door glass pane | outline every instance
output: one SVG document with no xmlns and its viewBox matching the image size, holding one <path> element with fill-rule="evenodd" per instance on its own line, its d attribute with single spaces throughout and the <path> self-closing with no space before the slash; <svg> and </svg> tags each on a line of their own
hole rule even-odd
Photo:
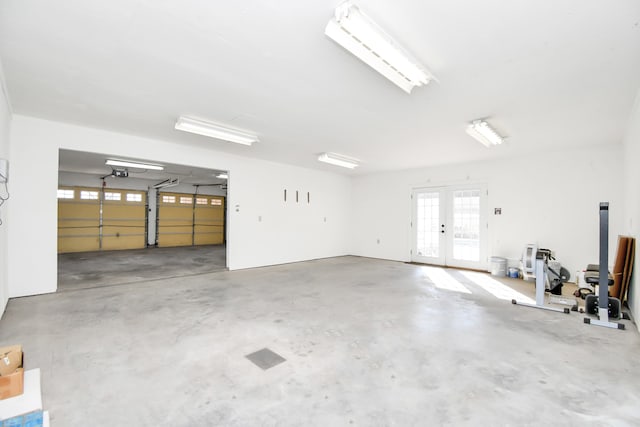
<svg viewBox="0 0 640 427">
<path fill-rule="evenodd" d="M 432 192 L 428 193 L 418 193 L 416 196 L 416 230 L 417 234 L 416 239 L 416 250 L 418 256 L 438 258 L 440 253 L 439 236 L 439 225 L 440 201 L 439 192 Z"/>
<path fill-rule="evenodd" d="M 481 190 L 477 189 L 459 190 L 453 192 L 453 258 L 457 260 L 472 261 L 478 262 L 480 258 L 480 198 Z"/>
</svg>

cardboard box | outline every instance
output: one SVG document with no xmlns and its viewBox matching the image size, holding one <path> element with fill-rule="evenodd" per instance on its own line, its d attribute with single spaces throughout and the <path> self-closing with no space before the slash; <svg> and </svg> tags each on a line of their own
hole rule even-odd
<svg viewBox="0 0 640 427">
<path fill-rule="evenodd" d="M 23 366 L 23 354 L 21 345 L 13 345 L 15 346 L 4 347 L 0 347 L 0 376 L 8 375 L 14 373 L 16 369 Z"/>
<path fill-rule="evenodd" d="M 0 400 L 6 399 L 8 398 L 17 396 L 22 394 L 24 389 L 24 372 L 23 368 L 18 368 L 15 372 L 9 375 L 4 376 L 0 376 Z"/>
<path fill-rule="evenodd" d="M 0 420 L 6 419 L 38 410 L 42 410 L 42 400 L 40 378 L 40 369 L 24 370 L 24 379 L 23 394 L 2 400 L 0 400 Z"/>
<path fill-rule="evenodd" d="M 23 393 L 24 387 L 23 353 L 20 345 L 6 347 L 0 348 L 0 400 L 20 395 Z"/>
</svg>

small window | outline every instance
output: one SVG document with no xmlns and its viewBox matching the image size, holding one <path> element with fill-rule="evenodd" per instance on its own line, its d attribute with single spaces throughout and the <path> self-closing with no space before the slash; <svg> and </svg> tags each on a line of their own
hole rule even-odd
<svg viewBox="0 0 640 427">
<path fill-rule="evenodd" d="M 192 202 L 192 198 L 190 197 L 180 197 L 180 203 L 183 204 L 191 204 Z"/>
<path fill-rule="evenodd" d="M 222 200 L 220 199 L 211 199 L 211 205 L 220 206 L 222 205 Z"/>
<path fill-rule="evenodd" d="M 207 205 L 208 203 L 206 198 L 196 198 L 196 204 L 201 205 Z"/>
<path fill-rule="evenodd" d="M 105 192 L 105 200 L 114 201 L 120 201 L 121 199 L 121 193 L 117 192 Z"/>
<path fill-rule="evenodd" d="M 175 203 L 176 199 L 175 196 L 162 195 L 162 202 L 165 203 Z"/>
<path fill-rule="evenodd" d="M 57 198 L 60 199 L 74 199 L 74 190 L 64 189 L 58 189 L 57 192 Z"/>
<path fill-rule="evenodd" d="M 127 194 L 126 198 L 127 202 L 141 202 L 142 200 L 142 194 L 138 193 L 127 193 Z"/>
<path fill-rule="evenodd" d="M 98 198 L 98 192 L 96 191 L 81 191 L 80 198 L 84 200 L 97 200 Z"/>
</svg>

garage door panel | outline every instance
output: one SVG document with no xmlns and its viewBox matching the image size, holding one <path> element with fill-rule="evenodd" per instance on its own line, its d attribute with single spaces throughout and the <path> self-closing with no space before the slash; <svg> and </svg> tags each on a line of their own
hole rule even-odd
<svg viewBox="0 0 640 427">
<path fill-rule="evenodd" d="M 105 199 L 103 205 L 103 209 L 102 250 L 116 250 L 137 249 L 146 247 L 146 196 L 144 192 L 131 190 L 117 189 L 109 189 L 105 191 Z"/>
<path fill-rule="evenodd" d="M 99 220 L 99 204 L 97 203 L 90 205 L 83 203 L 76 203 L 64 202 L 59 204 L 58 213 L 59 218 L 64 219 L 92 219 L 98 222 Z"/>
<path fill-rule="evenodd" d="M 162 220 L 180 220 L 190 222 L 192 221 L 193 217 L 192 207 L 183 207 L 161 206 L 159 214 L 159 218 Z"/>
<path fill-rule="evenodd" d="M 160 227 L 167 227 L 182 226 L 191 227 L 192 225 L 192 220 L 181 219 L 179 218 L 169 217 L 171 218 L 160 218 Z"/>
<path fill-rule="evenodd" d="M 195 222 L 194 227 L 194 244 L 199 245 L 220 244 L 224 244 L 224 198 L 220 196 L 197 196 L 202 197 L 201 204 L 196 203 L 194 213 Z"/>
<path fill-rule="evenodd" d="M 194 236 L 196 246 L 197 245 L 203 245 L 222 244 L 224 240 L 223 227 L 219 226 L 215 226 L 213 227 L 202 227 L 198 228 Z"/>
<path fill-rule="evenodd" d="M 104 209 L 102 249 L 107 250 L 113 250 L 136 249 L 146 247 L 146 227 L 145 212 L 146 208 L 143 206 L 131 206 L 105 203 Z"/>
<path fill-rule="evenodd" d="M 100 249 L 99 231 L 99 218 L 100 208 L 97 193 L 98 189 L 82 187 L 60 187 L 58 193 L 58 252 L 63 253 L 95 251 Z M 81 195 L 93 197 L 86 199 L 81 199 Z"/>
<path fill-rule="evenodd" d="M 105 204 L 103 208 L 103 221 L 109 220 L 132 219 L 144 221 L 145 217 L 145 206 L 114 206 Z"/>
<path fill-rule="evenodd" d="M 210 209 L 205 213 L 207 214 L 207 218 L 215 221 L 219 221 L 223 222 L 224 220 L 224 210 L 222 209 Z"/>
<path fill-rule="evenodd" d="M 58 218 L 58 249 L 59 253 L 92 251 L 142 248 L 146 247 L 146 196 L 143 191 L 112 189 L 91 188 L 85 187 L 59 187 Z M 100 211 L 102 199 L 102 234 L 100 226 Z M 87 199 L 80 199 L 84 195 Z M 120 200 L 113 200 L 116 196 Z M 73 198 L 63 198 L 69 196 Z"/>
<path fill-rule="evenodd" d="M 163 216 L 162 206 L 160 209 L 160 217 L 158 231 L 158 247 L 192 246 L 192 214 L 191 209 L 179 208 L 169 208 L 169 212 L 165 211 Z"/>
<path fill-rule="evenodd" d="M 195 195 L 176 193 L 164 193 L 159 193 L 158 230 L 158 245 L 162 247 L 167 246 L 180 246 L 222 244 L 224 240 L 224 198 L 219 196 Z"/>
<path fill-rule="evenodd" d="M 99 227 L 93 225 L 89 226 L 75 226 L 59 227 L 58 230 L 59 237 L 71 237 L 92 236 L 98 238 L 99 236 Z"/>
<path fill-rule="evenodd" d="M 186 246 L 192 246 L 192 231 L 191 227 L 172 228 L 168 228 L 161 228 L 159 233 L 158 246 L 161 247 Z"/>
<path fill-rule="evenodd" d="M 146 247 L 146 238 L 144 231 L 140 234 L 103 234 L 102 249 L 105 250 L 112 250 L 135 249 Z"/>
<path fill-rule="evenodd" d="M 86 218 L 88 219 L 65 218 L 60 218 L 58 222 L 58 229 L 65 229 L 93 227 L 98 228 L 99 226 L 99 219 L 94 219 Z"/>
<path fill-rule="evenodd" d="M 135 220 L 121 221 L 112 220 L 108 223 L 103 225 L 102 248 L 105 250 L 114 250 L 137 249 L 146 247 L 146 229 L 144 221 Z"/>
<path fill-rule="evenodd" d="M 103 219 L 103 227 L 110 227 L 115 228 L 119 227 L 121 228 L 138 227 L 145 227 L 146 221 L 143 219 L 130 218 L 126 218 L 116 219 L 113 218 L 109 219 Z"/>
<path fill-rule="evenodd" d="M 164 192 L 159 193 L 158 214 L 158 247 L 191 246 L 193 239 L 192 235 L 193 229 L 193 217 L 192 196 L 179 193 L 169 193 Z M 190 201 L 190 203 L 180 203 L 181 199 Z"/>
<path fill-rule="evenodd" d="M 62 236 L 58 238 L 58 253 L 71 253 L 78 252 L 99 251 L 99 237 L 95 236 Z"/>
</svg>

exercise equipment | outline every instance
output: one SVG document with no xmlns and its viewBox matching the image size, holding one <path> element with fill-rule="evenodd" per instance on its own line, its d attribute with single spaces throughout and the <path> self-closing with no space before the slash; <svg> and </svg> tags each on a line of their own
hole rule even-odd
<svg viewBox="0 0 640 427">
<path fill-rule="evenodd" d="M 512 299 L 512 304 L 516 305 L 520 305 L 537 308 L 569 314 L 570 310 L 568 307 L 560 308 L 545 305 L 545 292 L 550 286 L 550 269 L 548 265 L 550 250 L 541 249 L 536 251 L 535 262 L 531 262 L 535 267 L 534 273 L 536 281 L 536 299 L 534 304 L 519 302 L 515 299 Z M 525 251 L 525 257 L 529 256 L 529 247 L 534 245 L 529 245 Z M 561 289 L 562 285 L 562 282 L 553 286 Z M 527 263 L 523 261 L 523 269 L 528 268 Z M 572 307 L 573 311 L 577 310 L 577 303 Z M 532 272 L 527 272 L 530 277 Z M 558 275 L 555 273 L 554 277 Z"/>
<path fill-rule="evenodd" d="M 546 290 L 555 295 L 561 295 L 563 283 L 567 282 L 570 278 L 570 274 L 568 270 L 560 265 L 562 264 L 557 261 L 550 249 L 539 248 L 534 244 L 528 244 L 525 248 L 521 262 L 524 280 L 537 279 L 536 270 L 536 259 L 541 257 L 544 261 L 545 265 L 544 271 L 545 279 L 544 285 Z"/>
<path fill-rule="evenodd" d="M 589 314 L 597 315 L 599 319 L 584 318 L 584 323 L 589 324 L 616 329 L 625 329 L 624 324 L 610 321 L 610 318 L 619 318 L 621 311 L 621 304 L 619 298 L 609 297 L 609 286 L 613 286 L 614 280 L 610 276 L 607 268 L 608 262 L 608 237 L 609 215 L 609 202 L 601 202 L 599 210 L 600 222 L 599 253 L 598 275 L 596 280 L 595 273 L 588 276 L 585 272 L 585 280 L 589 283 L 598 285 L 598 294 L 587 295 L 585 299 L 585 311 Z M 592 273 L 595 266 L 592 266 Z"/>
<path fill-rule="evenodd" d="M 583 272 L 582 276 L 582 280 L 578 284 L 578 289 L 574 292 L 574 296 L 579 297 L 583 299 L 590 295 L 595 294 L 596 290 L 596 287 L 599 283 L 599 264 L 589 264 Z M 615 281 L 613 276 L 608 272 L 608 287 L 614 285 Z"/>
<path fill-rule="evenodd" d="M 522 259 L 522 265 L 523 279 L 526 280 L 535 278 L 536 264 L 536 258 L 538 249 L 536 244 L 528 244 L 525 248 Z"/>
<path fill-rule="evenodd" d="M 628 236 L 618 235 L 617 248 L 613 270 L 610 274 L 610 280 L 613 279 L 613 284 L 609 288 L 609 296 L 617 298 L 624 304 L 627 294 L 628 286 L 633 268 L 633 263 L 635 251 L 635 238 Z M 589 264 L 587 269 L 578 273 L 580 279 L 575 283 L 579 286 L 574 295 L 583 299 L 590 294 L 594 294 L 597 283 L 598 272 L 599 268 L 597 264 Z M 584 277 L 591 277 L 588 282 Z M 592 276 L 596 277 L 595 282 Z"/>
</svg>

